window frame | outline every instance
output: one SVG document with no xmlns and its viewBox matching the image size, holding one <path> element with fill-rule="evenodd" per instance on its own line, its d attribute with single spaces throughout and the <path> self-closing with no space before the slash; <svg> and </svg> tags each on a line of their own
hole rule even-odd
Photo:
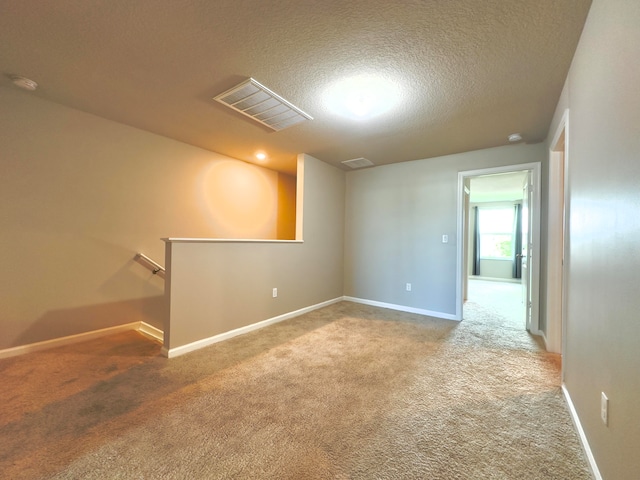
<svg viewBox="0 0 640 480">
<path fill-rule="evenodd" d="M 511 256 L 502 256 L 498 257 L 494 256 L 484 256 L 482 253 L 482 248 L 483 242 L 480 240 L 480 260 L 513 261 L 514 254 L 513 249 L 515 245 L 515 234 L 513 226 L 515 211 L 515 205 L 520 204 L 522 201 L 513 201 L 509 202 L 491 202 L 474 204 L 478 207 L 478 230 L 481 240 L 483 235 L 509 235 L 511 238 Z M 511 209 L 511 227 L 509 232 L 499 232 L 495 231 L 487 232 L 482 232 L 480 226 L 481 222 L 482 210 L 508 210 Z"/>
</svg>

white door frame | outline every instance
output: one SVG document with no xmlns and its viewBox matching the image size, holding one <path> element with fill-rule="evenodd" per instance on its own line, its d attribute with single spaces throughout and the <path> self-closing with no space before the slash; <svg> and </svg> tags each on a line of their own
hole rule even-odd
<svg viewBox="0 0 640 480">
<path fill-rule="evenodd" d="M 541 162 L 532 162 L 523 164 L 511 165 L 458 172 L 457 213 L 457 262 L 456 285 L 456 319 L 463 320 L 463 284 L 467 266 L 463 264 L 464 254 L 463 250 L 464 240 L 464 183 L 466 178 L 479 176 L 530 170 L 532 174 L 532 182 L 533 188 L 531 210 L 532 208 L 532 239 L 533 247 L 530 253 L 530 262 L 532 274 L 531 295 L 532 300 L 531 319 L 531 334 L 540 335 L 539 324 L 539 295 L 540 261 L 540 200 Z"/>
<path fill-rule="evenodd" d="M 546 330 L 545 342 L 548 351 L 561 354 L 564 352 L 565 339 L 567 294 L 566 281 L 566 273 L 568 258 L 567 254 L 569 230 L 569 206 L 568 183 L 569 157 L 569 110 L 566 109 L 560 121 L 549 146 L 549 189 L 547 253 Z M 558 146 L 563 135 L 564 137 L 564 149 L 560 151 Z"/>
</svg>

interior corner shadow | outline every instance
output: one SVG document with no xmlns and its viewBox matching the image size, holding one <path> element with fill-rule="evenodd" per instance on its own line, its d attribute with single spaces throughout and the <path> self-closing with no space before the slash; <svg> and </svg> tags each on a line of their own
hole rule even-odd
<svg viewBox="0 0 640 480">
<path fill-rule="evenodd" d="M 162 330 L 163 324 L 164 295 L 148 297 L 65 309 L 60 309 L 48 311 L 26 329 L 15 341 L 13 345 L 8 345 L 2 348 L 9 348 L 79 334 L 130 323 L 142 321 Z"/>
</svg>

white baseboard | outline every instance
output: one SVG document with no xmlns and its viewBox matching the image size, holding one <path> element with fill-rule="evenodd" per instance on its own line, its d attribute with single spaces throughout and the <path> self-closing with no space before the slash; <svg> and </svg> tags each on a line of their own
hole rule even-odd
<svg viewBox="0 0 640 480">
<path fill-rule="evenodd" d="M 178 347 L 169 349 L 162 347 L 162 354 L 168 358 L 173 358 L 205 347 L 255 330 L 263 328 L 269 325 L 293 318 L 320 308 L 342 301 L 343 297 L 333 299 L 268 319 L 259 322 L 226 332 Z"/>
<path fill-rule="evenodd" d="M 570 397 L 570 395 L 563 382 L 562 390 L 570 412 L 570 414 L 577 432 L 579 436 L 581 444 L 588 461 L 588 463 L 595 480 L 602 480 L 602 477 L 600 473 L 590 447 L 586 436 L 574 406 Z"/>
<path fill-rule="evenodd" d="M 365 299 L 355 297 L 345 296 L 343 300 L 362 304 L 401 311 L 410 313 L 414 313 L 437 318 L 460 321 L 460 320 L 455 314 L 451 314 L 433 311 L 411 307 Z"/>
<path fill-rule="evenodd" d="M 539 336 L 541 336 L 544 344 L 545 348 L 546 351 L 550 351 L 546 335 L 544 331 L 540 330 L 540 332 Z M 557 353 L 555 352 L 550 352 L 553 353 Z"/>
<path fill-rule="evenodd" d="M 532 335 L 541 336 L 545 342 L 545 350 L 546 348 L 546 338 L 543 331 L 538 329 L 530 329 L 529 331 Z"/>
<path fill-rule="evenodd" d="M 163 339 L 163 332 L 160 330 L 144 322 L 134 322 L 130 323 L 106 328 L 58 338 L 0 350 L 0 359 L 12 357 L 58 347 L 82 342 L 114 334 L 126 331 L 135 330 L 152 339 L 162 343 Z"/>
<path fill-rule="evenodd" d="M 130 330 L 137 330 L 142 322 L 136 322 L 127 324 L 115 326 L 74 335 L 67 336 L 25 345 L 0 350 L 0 359 L 16 356 L 71 344 L 82 342 L 89 340 Z"/>
<path fill-rule="evenodd" d="M 139 327 L 136 329 L 142 334 L 153 340 L 163 343 L 164 339 L 164 332 L 161 330 L 145 322 L 139 322 Z"/>
<path fill-rule="evenodd" d="M 345 296 L 336 298 L 265 320 L 172 349 L 167 349 L 163 347 L 161 351 L 164 356 L 171 358 L 202 348 L 215 343 L 295 317 L 344 300 L 374 306 L 451 320 L 459 320 L 455 315 L 370 300 Z M 0 350 L 0 359 L 48 349 L 85 341 L 130 330 L 137 330 L 142 334 L 156 341 L 163 342 L 163 331 L 144 322 L 131 323 L 49 340 Z"/>
</svg>

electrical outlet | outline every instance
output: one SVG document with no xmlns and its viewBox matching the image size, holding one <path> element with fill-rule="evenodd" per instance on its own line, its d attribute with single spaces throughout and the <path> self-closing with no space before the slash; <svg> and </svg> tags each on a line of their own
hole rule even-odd
<svg viewBox="0 0 640 480">
<path fill-rule="evenodd" d="M 277 288 L 273 288 L 272 293 L 273 298 L 276 298 L 278 295 L 278 290 Z"/>
<path fill-rule="evenodd" d="M 601 392 L 601 418 L 604 424 L 608 426 L 608 405 L 609 401 L 608 398 L 604 392 Z"/>
<path fill-rule="evenodd" d="M 410 291 L 412 290 L 412 286 L 411 283 L 406 283 L 406 291 Z"/>
<path fill-rule="evenodd" d="M 442 243 L 448 243 L 449 239 L 448 235 L 444 234 L 442 236 Z"/>
</svg>

